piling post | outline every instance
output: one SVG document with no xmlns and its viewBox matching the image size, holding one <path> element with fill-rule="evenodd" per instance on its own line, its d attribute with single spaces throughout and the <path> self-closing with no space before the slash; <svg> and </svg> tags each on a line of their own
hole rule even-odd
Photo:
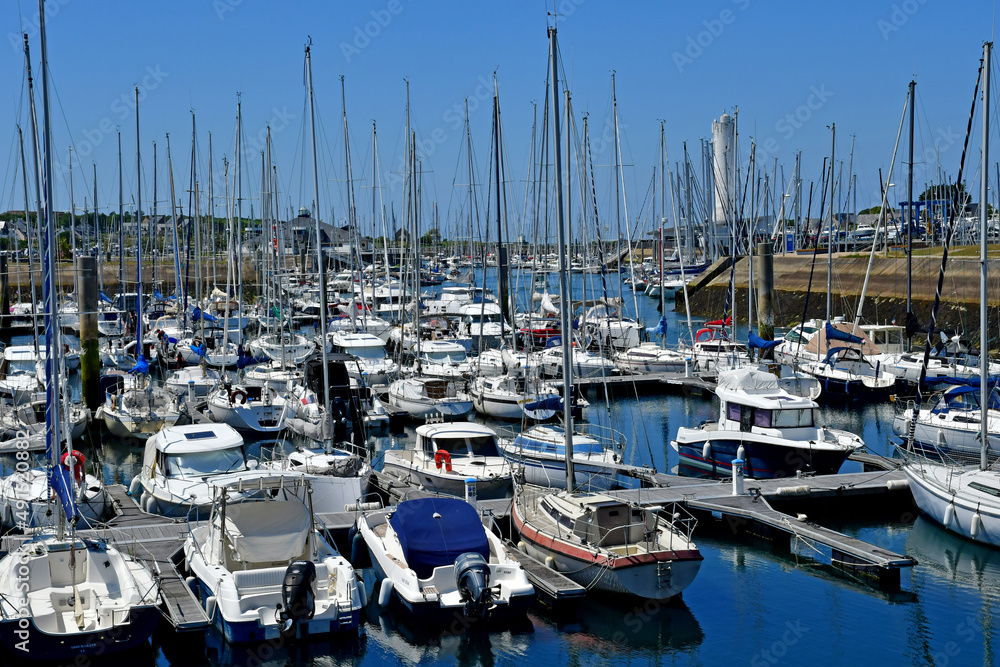
<svg viewBox="0 0 1000 667">
<path fill-rule="evenodd" d="M 81 357 L 82 393 L 85 404 L 92 410 L 96 410 L 101 401 L 100 390 L 100 367 L 98 317 L 98 293 L 97 258 L 89 256 L 82 256 L 77 259 Z"/>
<path fill-rule="evenodd" d="M 771 341 L 774 337 L 774 287 L 773 250 L 772 245 L 770 241 L 758 243 L 757 249 L 757 273 L 758 335 L 764 340 Z"/>
</svg>

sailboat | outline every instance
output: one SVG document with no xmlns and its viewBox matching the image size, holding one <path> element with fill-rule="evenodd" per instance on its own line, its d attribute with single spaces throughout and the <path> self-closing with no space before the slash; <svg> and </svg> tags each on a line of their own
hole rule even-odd
<svg viewBox="0 0 1000 667">
<path fill-rule="evenodd" d="M 84 540 L 77 536 L 75 527 L 78 514 L 74 453 L 65 452 L 61 418 L 60 332 L 57 320 L 57 299 L 55 225 L 52 185 L 52 160 L 49 109 L 44 2 L 39 2 L 39 26 L 42 54 L 42 72 L 45 214 L 44 287 L 43 291 L 46 359 L 46 450 L 48 462 L 48 478 L 54 497 L 55 527 L 36 533 L 0 559 L 0 641 L 12 654 L 28 658 L 71 662 L 82 656 L 126 650 L 148 642 L 159 620 L 157 581 L 135 558 L 104 542 Z M 73 471 L 60 464 L 64 452 L 70 455 Z"/>
<path fill-rule="evenodd" d="M 135 342 L 138 353 L 135 364 L 128 372 L 137 378 L 136 386 L 126 387 L 123 382 L 120 388 L 106 393 L 104 403 L 99 407 L 95 416 L 102 419 L 112 433 L 123 438 L 132 437 L 142 439 L 166 426 L 173 426 L 187 417 L 181 410 L 176 396 L 153 383 L 149 376 L 149 365 L 141 348 L 143 339 L 142 256 L 142 189 L 137 108 L 136 133 L 137 186 L 136 231 L 136 262 L 137 292 L 134 296 L 137 315 Z"/>
<path fill-rule="evenodd" d="M 570 340 L 564 336 L 564 441 L 567 475 L 566 490 L 555 492 L 515 481 L 515 493 L 512 508 L 513 523 L 528 553 L 591 590 L 617 593 L 647 599 L 667 599 L 677 596 L 691 584 L 700 569 L 703 558 L 691 538 L 696 521 L 681 508 L 659 508 L 665 513 L 659 514 L 657 509 L 640 507 L 601 493 L 576 492 L 574 472 L 572 414 L 568 408 L 572 391 L 572 366 L 568 363 Z M 559 249 L 559 284 L 562 304 L 570 303 L 566 243 L 568 235 L 564 218 L 560 152 L 558 72 L 556 30 L 549 28 L 552 92 L 556 203 Z M 568 308 L 561 313 L 563 331 L 571 331 Z"/>
<path fill-rule="evenodd" d="M 982 380 L 988 377 L 989 362 L 986 352 L 989 340 L 987 324 L 988 215 L 987 211 L 988 169 L 982 169 L 980 209 L 980 242 L 981 256 L 980 340 L 981 396 L 979 412 L 981 446 L 979 466 L 966 466 L 956 453 L 933 460 L 900 447 L 906 461 L 903 468 L 920 511 L 952 532 L 978 542 L 1000 547 L 1000 466 L 997 458 L 990 462 L 989 411 L 991 396 L 991 382 Z M 984 45 L 981 72 L 983 84 L 983 105 L 982 160 L 988 166 L 989 108 L 991 81 L 990 74 L 992 43 L 987 41 Z M 933 330 L 954 222 L 952 218 L 944 248 L 936 298 L 930 326 Z M 961 166 L 956 183 L 961 181 Z M 924 358 L 929 356 L 929 343 Z"/>
</svg>

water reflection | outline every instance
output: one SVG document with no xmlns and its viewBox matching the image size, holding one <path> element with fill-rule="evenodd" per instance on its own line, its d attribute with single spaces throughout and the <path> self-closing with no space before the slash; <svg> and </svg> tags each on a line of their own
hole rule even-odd
<svg viewBox="0 0 1000 667">
<path fill-rule="evenodd" d="M 575 646 L 585 648 L 597 655 L 608 656 L 639 651 L 651 653 L 656 656 L 695 649 L 701 644 L 705 636 L 701 626 L 684 601 L 624 600 L 593 595 L 574 607 L 575 619 L 560 624 L 559 629 L 569 635 L 567 640 Z"/>
<path fill-rule="evenodd" d="M 426 624 L 419 618 L 393 605 L 386 609 L 381 608 L 377 603 L 378 589 L 374 584 L 372 573 L 368 571 L 365 576 L 366 584 L 371 591 L 369 603 L 365 610 L 366 618 L 365 629 L 368 635 L 369 651 L 374 644 L 386 650 L 399 661 L 413 663 L 432 662 L 459 665 L 492 665 L 498 661 L 520 660 L 528 653 L 535 627 L 530 618 L 524 617 L 499 623 L 491 622 L 488 628 L 471 625 L 458 617 L 450 623 Z"/>
</svg>

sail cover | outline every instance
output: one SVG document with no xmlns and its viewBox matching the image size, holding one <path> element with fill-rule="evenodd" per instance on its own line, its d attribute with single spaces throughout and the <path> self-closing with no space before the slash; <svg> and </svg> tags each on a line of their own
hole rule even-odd
<svg viewBox="0 0 1000 667">
<path fill-rule="evenodd" d="M 826 322 L 825 329 L 827 340 L 836 340 L 846 342 L 852 344 L 857 344 L 862 345 L 867 341 L 863 337 L 854 335 L 846 331 L 836 328 L 830 323 L 830 322 Z"/>
<path fill-rule="evenodd" d="M 761 338 L 756 333 L 750 332 L 748 339 L 748 343 L 751 348 L 755 348 L 763 350 L 772 349 L 781 343 L 781 340 L 767 341 Z"/>
<path fill-rule="evenodd" d="M 469 552 L 479 553 L 488 563 L 490 555 L 489 544 L 477 510 L 462 499 L 440 498 L 422 498 L 401 502 L 390 519 L 390 524 L 397 535 L 407 563 L 422 580 L 432 576 L 434 568 L 453 564 L 459 555 Z"/>
</svg>

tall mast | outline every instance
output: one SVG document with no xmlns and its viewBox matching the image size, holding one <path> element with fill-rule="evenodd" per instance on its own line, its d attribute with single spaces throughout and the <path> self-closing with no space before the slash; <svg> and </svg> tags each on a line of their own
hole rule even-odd
<svg viewBox="0 0 1000 667">
<path fill-rule="evenodd" d="M 988 408 L 990 395 L 987 323 L 988 310 L 986 297 L 987 293 L 988 254 L 987 249 L 988 227 L 988 161 L 990 102 L 990 71 L 992 42 L 985 42 L 983 49 L 983 111 L 981 189 L 979 212 L 980 220 L 980 340 L 981 426 L 980 432 L 981 444 L 980 470 L 988 469 Z"/>
<path fill-rule="evenodd" d="M 827 280 L 826 309 L 826 320 L 830 323 L 832 316 L 832 258 L 834 238 L 833 235 L 834 196 L 835 186 L 834 180 L 835 174 L 834 160 L 835 148 L 835 122 L 831 126 L 831 151 L 829 183 L 830 193 L 830 219 L 828 229 L 827 251 L 828 257 Z"/>
<path fill-rule="evenodd" d="M 23 137 L 19 124 L 17 128 L 20 145 L 20 152 L 24 190 L 25 214 L 25 228 L 28 254 L 29 278 L 31 293 L 30 299 L 32 318 L 32 336 L 36 358 L 38 351 L 37 314 L 35 310 L 35 296 L 36 292 L 35 275 L 30 229 L 30 218 L 28 209 L 29 199 L 27 177 L 27 169 L 24 152 Z"/>
<path fill-rule="evenodd" d="M 124 294 L 125 285 L 124 280 L 124 208 L 123 181 L 123 169 L 121 151 L 121 133 L 119 129 L 117 134 L 118 146 L 118 164 L 119 186 L 119 223 L 118 227 L 119 237 L 119 242 L 118 246 L 119 252 L 119 295 Z M 118 306 L 124 308 L 125 303 L 120 301 Z"/>
<path fill-rule="evenodd" d="M 75 211 L 73 182 L 72 155 L 73 150 L 70 146 L 68 158 L 69 176 L 70 198 L 70 235 L 72 256 L 75 258 L 77 254 L 75 235 L 76 224 L 75 219 Z"/>
<path fill-rule="evenodd" d="M 65 466 L 59 465 L 62 449 L 60 410 L 62 395 L 60 390 L 61 378 L 59 371 L 60 332 L 56 318 L 56 295 L 54 200 L 52 188 L 52 159 L 48 87 L 47 51 L 44 12 L 44 0 L 39 0 L 39 25 L 41 49 L 43 127 L 42 138 L 44 150 L 43 173 L 46 232 L 46 246 L 44 250 L 44 285 L 43 292 L 45 319 L 46 361 L 46 449 L 49 459 L 49 481 L 61 501 L 56 507 L 65 511 L 65 517 L 75 520 L 77 514 L 72 479 Z M 64 516 L 59 514 L 59 538 L 62 539 L 64 531 Z"/>
<path fill-rule="evenodd" d="M 139 116 L 138 110 L 139 96 L 139 90 L 137 85 L 134 92 L 135 100 L 136 120 L 135 124 L 136 134 L 136 167 L 137 189 L 136 239 L 137 251 L 136 257 L 137 273 L 137 307 L 136 344 L 139 351 L 139 358 L 142 359 L 142 243 L 141 174 Z"/>
<path fill-rule="evenodd" d="M 501 127 L 498 85 L 495 73 L 494 75 L 494 141 L 496 157 L 495 162 L 497 226 L 497 256 L 499 293 L 501 312 L 501 326 L 500 339 L 502 340 L 505 334 L 504 329 L 506 321 L 510 316 L 509 283 L 507 260 L 507 249 L 503 242 L 502 206 L 501 199 L 501 146 L 500 135 Z"/>
<path fill-rule="evenodd" d="M 99 208 L 97 196 L 97 176 L 96 163 L 93 163 L 93 184 L 94 226 L 96 241 L 98 260 L 98 271 L 99 293 L 103 294 L 104 289 L 103 280 L 103 272 L 104 261 L 102 253 L 101 234 L 99 215 Z"/>
<path fill-rule="evenodd" d="M 306 44 L 305 51 L 309 105 L 314 196 L 313 207 L 313 214 L 315 222 L 320 293 L 320 347 L 322 358 L 322 367 L 324 393 L 323 400 L 326 415 L 330 415 L 330 395 L 327 344 L 327 295 L 325 269 L 320 222 L 319 192 L 314 102 L 310 51 L 311 39 L 310 44 Z"/>
<path fill-rule="evenodd" d="M 906 255 L 907 259 L 906 282 L 906 319 L 909 320 L 912 309 L 912 253 L 913 217 L 913 169 L 914 135 L 915 80 L 911 80 L 909 88 L 909 103 L 910 107 L 909 128 L 909 151 L 907 197 L 907 245 Z M 911 335 L 907 334 L 907 351 L 910 352 L 911 342 Z M 987 164 L 984 162 L 984 172 Z"/>
<path fill-rule="evenodd" d="M 153 192 L 152 215 L 150 229 L 154 251 L 158 250 L 158 234 L 157 199 L 158 195 L 157 182 L 157 157 L 156 142 L 153 140 Z M 158 289 L 157 286 L 157 263 L 158 253 L 153 255 L 154 259 L 152 269 L 152 278 L 154 290 Z"/>
<path fill-rule="evenodd" d="M 213 176 L 213 168 L 212 135 L 210 131 L 208 134 L 208 151 L 209 155 L 208 166 L 209 171 L 208 176 L 208 210 L 210 218 L 211 255 L 212 277 L 212 285 L 215 286 L 217 278 L 216 256 L 217 252 L 216 239 L 216 221 L 214 211 Z"/>
<path fill-rule="evenodd" d="M 571 301 L 566 249 L 568 235 L 564 218 L 564 208 L 562 186 L 562 161 L 560 141 L 560 127 L 558 69 L 558 56 L 556 27 L 549 28 L 551 73 L 554 172 L 557 224 L 557 232 L 559 247 L 558 258 L 561 322 L 561 338 L 563 361 L 563 378 L 564 445 L 566 456 L 566 487 L 569 492 L 573 492 L 575 485 L 575 473 L 573 461 L 573 424 L 571 403 L 573 392 L 572 363 L 572 330 L 570 320 Z"/>
<path fill-rule="evenodd" d="M 170 208 L 171 212 L 174 253 L 175 289 L 178 298 L 183 296 L 181 291 L 182 287 L 180 267 L 180 257 L 176 210 L 176 201 L 175 185 L 173 176 L 170 144 L 169 139 L 169 132 L 166 136 L 168 167 L 170 190 L 171 204 Z M 182 315 L 182 320 L 186 326 L 187 316 L 186 310 Z"/>
</svg>

